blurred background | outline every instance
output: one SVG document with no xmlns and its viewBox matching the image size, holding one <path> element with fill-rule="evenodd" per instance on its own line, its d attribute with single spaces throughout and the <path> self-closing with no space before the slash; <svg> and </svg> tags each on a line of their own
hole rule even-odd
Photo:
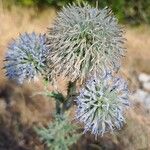
<svg viewBox="0 0 150 150">
<path fill-rule="evenodd" d="M 35 92 L 40 91 L 44 88 L 42 82 L 32 83 L 28 83 L 22 86 L 19 86 L 14 83 L 7 80 L 5 76 L 5 72 L 3 69 L 3 62 L 8 43 L 13 39 L 14 39 L 21 33 L 34 31 L 38 33 L 44 33 L 47 31 L 47 27 L 50 27 L 61 8 L 69 3 L 77 3 L 84 2 L 81 0 L 0 0 L 0 76 L 0 150 L 44 150 L 46 149 L 43 143 L 38 138 L 33 129 L 34 125 L 44 124 L 51 120 L 51 116 L 54 109 L 52 102 L 41 96 L 30 97 Z M 70 149 L 81 150 L 150 150 L 150 0 L 85 0 L 83 1 L 89 3 L 95 7 L 97 3 L 100 8 L 103 8 L 107 6 L 111 8 L 118 19 L 120 24 L 124 26 L 125 36 L 126 40 L 125 45 L 127 49 L 126 57 L 123 60 L 123 66 L 120 73 L 128 80 L 131 93 L 130 97 L 131 107 L 126 113 L 127 123 L 123 129 L 113 135 L 106 135 L 95 141 L 92 135 L 83 135 L 76 145 L 75 143 Z M 60 91 L 65 93 L 66 87 L 65 81 L 60 79 L 59 83 L 61 86 Z"/>
</svg>

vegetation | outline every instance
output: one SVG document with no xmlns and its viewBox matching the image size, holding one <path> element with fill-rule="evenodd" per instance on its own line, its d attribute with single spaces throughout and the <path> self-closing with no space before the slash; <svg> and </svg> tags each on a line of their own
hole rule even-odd
<svg viewBox="0 0 150 150">
<path fill-rule="evenodd" d="M 79 139 L 80 135 L 81 134 L 76 133 L 77 127 L 78 126 L 73 125 L 68 119 L 68 117 L 64 116 L 62 117 L 61 115 L 57 115 L 55 119 L 54 123 L 50 123 L 46 129 L 45 127 L 39 128 L 35 128 L 35 129 L 37 133 L 41 138 L 41 140 L 45 142 L 45 143 L 49 149 L 50 150 L 68 150 L 68 147 L 75 143 Z"/>
<path fill-rule="evenodd" d="M 26 82 L 31 82 L 42 78 L 45 84 L 44 91 L 36 94 L 45 95 L 50 98 L 53 98 L 55 105 L 55 111 L 53 111 L 53 122 L 51 122 L 47 129 L 44 127 L 37 129 L 37 133 L 50 149 L 59 150 L 57 149 L 67 150 L 70 145 L 77 142 L 79 135 L 74 134 L 75 127 L 67 121 L 69 118 L 64 117 L 75 104 L 77 106 L 76 113 L 76 119 L 84 124 L 84 133 L 89 131 L 96 137 L 101 136 L 105 133 L 112 132 L 123 127 L 125 122 L 124 112 L 129 105 L 128 86 L 125 80 L 120 78 L 118 72 L 121 66 L 121 59 L 125 54 L 123 32 L 116 19 L 108 8 L 100 9 L 93 7 L 86 3 L 82 5 L 70 4 L 62 9 L 55 21 L 52 27 L 48 28 L 47 33 L 38 35 L 34 32 L 30 34 L 26 33 L 22 34 L 16 39 L 9 43 L 5 57 L 5 61 L 4 68 L 8 79 L 22 85 Z M 54 84 L 60 76 L 66 77 L 68 79 L 67 92 L 66 96 L 62 93 L 58 91 L 58 85 Z M 48 90 L 48 86 L 54 85 L 54 91 Z M 79 86 L 76 84 L 80 83 Z"/>
<path fill-rule="evenodd" d="M 21 5 L 27 7 L 33 6 L 38 8 L 42 8 L 44 6 L 55 6 L 56 8 L 60 8 L 65 5 L 69 3 L 76 3 L 87 2 L 95 6 L 96 4 L 97 3 L 100 8 L 102 8 L 106 6 L 110 7 L 116 15 L 120 22 L 132 24 L 136 24 L 145 23 L 149 24 L 150 22 L 150 1 L 148 0 L 143 0 L 145 1 L 139 0 L 114 0 L 103 0 L 105 1 L 99 0 L 60 0 L 6 0 L 2 0 L 4 4 L 8 7 L 9 7 L 13 4 L 17 5 Z"/>
<path fill-rule="evenodd" d="M 49 101 L 44 97 L 40 95 L 31 97 L 36 87 L 36 91 L 42 91 L 43 87 L 39 82 L 36 85 L 32 83 L 31 84 L 19 87 L 15 84 L 9 81 L 5 80 L 4 74 L 1 68 L 0 89 L 0 116 L 1 120 L 0 127 L 0 149 L 5 150 L 11 149 L 12 150 L 17 150 L 15 149 L 23 150 L 27 149 L 32 150 L 36 149 L 45 150 L 43 142 L 40 142 L 38 136 L 31 130 L 35 124 L 44 124 L 45 128 L 45 122 L 51 121 L 51 114 L 53 110 L 52 100 Z M 108 137 L 104 136 L 99 138 L 95 140 L 92 135 L 87 134 L 82 136 L 78 143 L 73 145 L 71 148 L 74 150 L 101 149 L 150 149 L 150 132 L 149 128 L 150 122 L 149 113 L 145 111 L 145 114 L 143 106 L 137 113 L 138 106 L 133 105 L 135 106 L 127 116 L 127 126 L 116 136 L 114 140 L 108 133 Z M 2 61 L 4 58 L 4 54 L 6 50 L 5 45 L 9 43 L 12 37 L 15 38 L 20 33 L 26 32 L 31 33 L 33 30 L 37 33 L 43 33 L 48 24 L 51 24 L 55 15 L 52 9 L 46 9 L 39 14 L 37 18 L 32 16 L 38 13 L 32 8 L 25 8 L 13 7 L 10 11 L 4 10 L 4 15 L 0 13 L 1 23 L 0 33 L 1 35 L 0 39 L 1 60 L 0 64 L 2 69 L 3 64 Z M 150 50 L 149 52 L 150 44 L 150 28 L 147 26 L 141 26 L 134 28 L 127 26 L 126 29 L 126 33 L 128 53 L 128 57 L 125 59 L 123 71 L 128 75 L 130 83 L 135 90 L 135 86 L 138 86 L 134 81 L 135 70 L 150 73 L 149 61 L 150 59 Z M 58 84 L 64 87 L 58 87 L 59 91 L 63 91 L 65 95 L 66 85 L 60 78 Z M 134 74 L 129 75 L 130 72 Z"/>
</svg>

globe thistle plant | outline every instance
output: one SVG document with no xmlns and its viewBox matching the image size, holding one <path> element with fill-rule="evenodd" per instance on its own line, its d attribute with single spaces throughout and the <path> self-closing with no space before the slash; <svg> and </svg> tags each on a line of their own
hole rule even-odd
<svg viewBox="0 0 150 150">
<path fill-rule="evenodd" d="M 102 9 L 94 8 L 87 4 L 83 4 L 83 6 L 74 4 L 63 8 L 56 19 L 53 27 L 48 29 L 47 35 L 31 33 L 32 34 L 25 33 L 20 35 L 18 39 L 12 41 L 8 47 L 5 59 L 6 76 L 10 79 L 16 80 L 17 82 L 22 84 L 25 81 L 35 80 L 40 74 L 45 80 L 45 92 L 38 92 L 38 94 L 42 94 L 55 100 L 55 106 L 56 114 L 53 121 L 48 127 L 36 128 L 37 133 L 46 144 L 48 149 L 60 149 L 67 150 L 71 145 L 77 141 L 80 136 L 76 131 L 77 128 L 70 123 L 66 114 L 73 104 L 73 100 L 76 99 L 77 110 L 76 113 L 76 118 L 84 124 L 84 132 L 91 131 L 95 136 L 102 135 L 107 132 L 111 132 L 122 127 L 125 122 L 124 114 L 125 108 L 129 105 L 128 96 L 128 87 L 126 81 L 119 77 L 113 76 L 120 67 L 122 55 L 124 57 L 125 50 L 123 46 L 124 41 L 122 28 L 118 25 L 118 21 L 112 14 L 110 9 L 106 8 Z M 55 81 L 56 77 L 61 75 L 67 77 L 67 82 L 66 95 L 55 89 L 58 85 L 53 84 L 54 86 L 54 91 L 50 91 L 49 81 Z M 81 81 L 86 81 L 90 79 L 87 83 L 86 82 L 78 95 L 77 91 L 80 87 L 80 82 L 76 81 L 81 78 Z"/>
<path fill-rule="evenodd" d="M 106 8 L 102 9 L 94 8 L 85 3 L 83 7 L 75 5 L 69 5 L 62 10 L 58 15 L 57 19 L 56 19 L 53 27 L 49 29 L 48 39 L 50 42 L 49 46 L 53 48 L 53 50 L 50 56 L 50 59 L 53 63 L 52 69 L 55 70 L 54 76 L 56 74 L 62 74 L 69 77 L 73 80 L 80 78 L 84 79 L 90 74 L 97 72 L 101 73 L 106 67 L 113 71 L 117 70 L 120 66 L 120 60 L 123 55 L 125 51 L 123 45 L 124 39 L 122 36 L 122 30 L 118 23 L 117 19 L 113 16 L 110 9 Z"/>
<path fill-rule="evenodd" d="M 8 47 L 7 53 L 5 58 L 6 64 L 5 62 L 6 76 L 10 79 L 16 80 L 18 83 L 22 83 L 26 80 L 36 79 L 37 75 L 43 72 L 44 69 L 46 65 L 46 61 L 47 51 L 48 53 L 46 46 L 46 36 L 41 34 L 38 35 L 33 32 L 32 34 L 25 33 L 19 36 L 19 38 L 13 41 Z"/>
<path fill-rule="evenodd" d="M 123 117 L 125 108 L 129 105 L 128 98 L 128 89 L 127 84 L 123 79 L 118 77 L 114 77 L 109 73 L 110 74 L 107 73 L 104 77 L 100 78 L 95 77 L 86 84 L 85 88 L 81 90 L 80 94 L 77 98 L 77 105 L 78 105 L 76 117 L 82 122 L 85 124 L 84 132 L 90 131 L 97 137 L 98 135 L 102 135 L 107 132 L 110 132 L 117 129 L 120 129 L 125 121 L 124 116 Z"/>
</svg>

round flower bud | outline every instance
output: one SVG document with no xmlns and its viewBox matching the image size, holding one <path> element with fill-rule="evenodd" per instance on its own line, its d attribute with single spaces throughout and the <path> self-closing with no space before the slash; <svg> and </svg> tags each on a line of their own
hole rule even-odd
<svg viewBox="0 0 150 150">
<path fill-rule="evenodd" d="M 118 24 L 117 20 L 112 14 L 110 9 L 106 8 L 102 9 L 94 8 L 86 4 L 83 7 L 74 5 L 70 5 L 64 8 L 58 15 L 57 19 L 56 19 L 53 27 L 49 29 L 48 38 L 50 49 L 52 46 L 53 50 L 49 58 L 53 61 L 53 66 L 51 66 L 55 72 L 54 71 L 54 76 L 58 74 L 62 74 L 70 77 L 73 81 L 78 78 L 84 79 L 90 74 L 97 72 L 101 73 L 107 66 L 109 70 L 116 71 L 120 66 L 120 62 L 121 58 L 124 54 L 125 50 L 123 46 L 124 40 L 122 36 L 123 33 L 121 28 Z"/>
<path fill-rule="evenodd" d="M 18 39 L 14 40 L 9 44 L 6 55 L 5 59 L 5 63 L 6 75 L 9 79 L 16 80 L 17 82 L 22 84 L 25 80 L 28 80 L 29 81 L 33 79 L 36 79 L 39 74 L 42 74 L 45 68 L 46 64 L 47 51 L 46 44 L 46 36 L 44 35 L 37 35 L 34 33 L 29 34 L 27 33 L 23 33 L 25 34 L 21 34 Z"/>
<path fill-rule="evenodd" d="M 128 96 L 128 89 L 127 84 L 123 79 L 118 77 L 114 77 L 110 74 L 106 74 L 105 76 L 99 79 L 95 77 L 86 84 L 85 88 L 81 90 L 80 94 L 77 98 L 76 103 L 77 101 L 77 109 L 76 116 L 79 121 L 83 122 L 85 126 L 84 131 L 85 132 L 90 131 L 97 137 L 98 135 L 102 135 L 107 132 L 110 132 L 114 130 L 119 129 L 122 127 L 124 122 L 125 122 L 124 113 L 125 108 L 129 105 Z"/>
</svg>

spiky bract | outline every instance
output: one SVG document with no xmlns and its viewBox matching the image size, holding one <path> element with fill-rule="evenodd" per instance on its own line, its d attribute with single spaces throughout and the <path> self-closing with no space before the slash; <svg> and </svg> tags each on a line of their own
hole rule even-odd
<svg viewBox="0 0 150 150">
<path fill-rule="evenodd" d="M 102 135 L 107 132 L 110 132 L 116 129 L 120 129 L 125 121 L 124 117 L 123 116 L 125 108 L 129 105 L 128 98 L 128 88 L 126 83 L 122 78 L 116 77 L 115 78 L 110 74 L 106 74 L 105 77 L 98 79 L 95 77 L 87 83 L 87 84 L 84 89 L 81 90 L 80 94 L 77 98 L 77 105 L 78 105 L 76 117 L 82 122 L 85 124 L 84 132 L 90 131 L 97 136 Z"/>
<path fill-rule="evenodd" d="M 123 46 L 124 39 L 122 36 L 122 29 L 118 25 L 117 19 L 111 13 L 110 9 L 106 8 L 103 9 L 93 8 L 87 4 L 85 4 L 84 7 L 74 5 L 70 5 L 63 9 L 58 15 L 57 19 L 56 19 L 53 27 L 49 29 L 48 39 L 50 42 L 49 46 L 53 48 L 53 51 L 50 56 L 50 60 L 52 59 L 54 65 L 53 67 L 57 74 L 63 74 L 66 76 L 70 76 L 71 79 L 74 80 L 78 78 L 84 78 L 88 75 L 93 72 L 102 72 L 106 67 L 113 71 L 120 67 L 120 62 L 121 56 L 123 56 L 125 52 Z"/>
<path fill-rule="evenodd" d="M 69 146 L 70 146 L 75 143 L 76 143 L 79 138 L 80 138 L 80 134 L 76 132 L 78 128 L 78 127 L 70 122 L 68 116 L 66 116 L 66 115 L 62 117 L 61 115 L 57 115 L 55 120 L 51 123 L 49 124 L 47 128 L 43 127 L 38 129 L 37 127 L 36 130 L 37 133 L 40 137 L 42 141 L 46 144 L 49 149 L 50 150 L 69 150 Z"/>
<path fill-rule="evenodd" d="M 6 72 L 6 76 L 11 79 L 15 80 L 19 83 L 23 83 L 25 80 L 29 80 L 34 79 L 36 78 L 38 74 L 42 73 L 45 67 L 46 58 L 47 54 L 46 41 L 46 36 L 44 35 L 36 35 L 34 32 L 30 34 L 26 33 L 20 35 L 18 39 L 12 41 L 8 47 L 8 49 L 5 60 L 6 61 L 5 66 Z"/>
</svg>

